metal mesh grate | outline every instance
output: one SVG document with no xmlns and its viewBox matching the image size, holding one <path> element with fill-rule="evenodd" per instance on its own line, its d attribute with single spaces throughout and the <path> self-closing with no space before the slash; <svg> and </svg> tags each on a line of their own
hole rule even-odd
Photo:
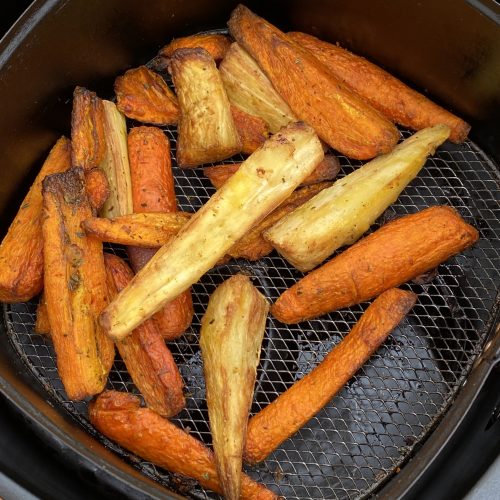
<svg viewBox="0 0 500 500">
<path fill-rule="evenodd" d="M 420 174 L 371 229 L 391 219 L 432 205 L 445 204 L 455 207 L 467 221 L 479 229 L 482 238 L 474 247 L 440 266 L 438 275 L 428 283 L 403 285 L 419 294 L 418 304 L 370 360 L 332 401 L 302 429 L 259 466 L 245 469 L 248 474 L 287 499 L 322 498 L 359 498 L 373 492 L 401 467 L 446 411 L 481 350 L 497 306 L 496 297 L 499 280 L 500 258 L 499 176 L 496 168 L 472 142 L 459 145 L 446 144 L 429 160 Z M 198 339 L 200 321 L 210 295 L 220 283 L 239 270 L 251 275 L 254 283 L 272 302 L 302 275 L 274 253 L 256 263 L 240 260 L 213 269 L 192 287 L 195 312 L 193 324 L 183 337 L 169 344 L 186 384 L 187 407 L 174 421 L 207 444 L 211 443 Z M 286 326 L 269 317 L 257 379 L 252 414 L 258 411 L 314 367 L 350 330 L 368 305 L 362 304 L 295 326 Z M 181 479 L 126 452 L 99 434 L 88 422 L 86 403 L 68 401 L 56 370 L 52 346 L 46 339 L 33 333 L 36 301 L 4 306 L 4 314 L 12 343 L 29 370 L 34 373 L 51 398 L 60 403 L 82 426 L 148 476 L 177 491 L 195 498 L 218 498 L 213 494 L 202 490 L 195 483 Z M 173 167 L 180 210 L 196 211 L 215 191 L 199 169 L 183 170 Z M 107 387 L 137 393 L 121 360 L 116 359 Z M 361 164 L 340 156 L 344 176 Z M 175 129 L 166 128 L 174 159 L 176 139 Z M 107 247 L 119 255 L 125 256 L 124 249 Z M 239 157 L 227 161 L 242 161 Z"/>
</svg>

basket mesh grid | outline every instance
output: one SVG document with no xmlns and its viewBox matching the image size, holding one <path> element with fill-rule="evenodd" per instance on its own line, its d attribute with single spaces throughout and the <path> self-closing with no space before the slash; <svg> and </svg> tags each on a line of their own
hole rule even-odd
<svg viewBox="0 0 500 500">
<path fill-rule="evenodd" d="M 443 204 L 455 207 L 463 217 L 480 231 L 481 240 L 472 248 L 441 265 L 435 277 L 402 286 L 418 294 L 418 304 L 377 352 L 333 400 L 293 437 L 285 442 L 261 465 L 245 468 L 248 474 L 287 499 L 324 498 L 361 498 L 375 491 L 404 465 L 417 445 L 422 443 L 446 411 L 481 351 L 496 312 L 500 262 L 499 178 L 496 168 L 473 142 L 460 145 L 445 144 L 427 162 L 420 174 L 372 227 L 371 232 L 388 220 L 434 205 Z M 273 301 L 303 275 L 274 253 L 255 263 L 241 260 L 213 268 L 193 287 L 194 321 L 184 336 L 169 344 L 186 384 L 187 407 L 174 421 L 207 444 L 211 444 L 198 337 L 201 319 L 211 294 L 219 284 L 238 271 L 248 274 L 263 294 Z M 313 368 L 347 334 L 368 305 L 361 304 L 297 325 L 286 326 L 269 317 L 258 371 L 252 414 L 256 413 Z M 86 403 L 68 401 L 56 371 L 54 351 L 49 340 L 33 333 L 37 300 L 22 304 L 4 305 L 4 314 L 11 341 L 18 353 L 46 390 L 48 397 L 57 402 L 86 429 L 148 476 L 180 493 L 195 498 L 219 498 L 190 481 L 171 474 L 130 454 L 98 433 L 88 421 Z M 200 169 L 184 170 L 175 167 L 176 129 L 165 128 L 171 142 L 179 209 L 194 212 L 215 192 Z M 122 391 L 137 392 L 121 359 L 116 358 L 107 387 Z M 343 176 L 353 171 L 361 164 L 340 156 Z M 125 249 L 114 246 L 105 248 L 125 258 Z M 242 161 L 238 156 L 226 162 Z"/>
</svg>

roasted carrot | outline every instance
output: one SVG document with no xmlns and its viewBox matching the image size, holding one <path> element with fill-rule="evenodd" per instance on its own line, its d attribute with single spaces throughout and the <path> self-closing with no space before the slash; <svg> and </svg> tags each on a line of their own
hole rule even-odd
<svg viewBox="0 0 500 500">
<path fill-rule="evenodd" d="M 361 159 L 368 159 L 391 150 L 398 140 L 399 134 L 395 126 L 362 99 L 351 91 L 308 51 L 294 42 L 278 29 L 253 13 L 243 5 L 239 5 L 232 13 L 228 24 L 231 34 L 236 40 L 257 62 L 281 96 L 299 118 L 312 126 L 320 137 L 333 148 L 352 158 Z"/>
<path fill-rule="evenodd" d="M 444 206 L 435 206 L 414 214 L 402 217 L 385 225 L 370 235 L 362 239 L 326 264 L 313 271 L 281 295 L 271 309 L 272 314 L 280 321 L 287 323 L 295 323 L 371 299 L 389 288 L 397 286 L 436 267 L 444 261 L 475 243 L 478 238 L 477 230 L 465 222 L 454 209 Z"/>
<path fill-rule="evenodd" d="M 402 320 L 415 303 L 417 296 L 413 293 L 396 289 L 389 289 L 376 298 L 350 332 L 324 359 L 319 365 L 249 420 L 244 457 L 247 462 L 254 463 L 262 461 L 284 441 L 295 433 L 333 398 L 378 348 L 391 332 Z"/>
<path fill-rule="evenodd" d="M 154 320 L 147 320 L 134 330 L 130 336 L 123 340 L 116 342 L 116 346 L 134 383 L 145 399 L 147 406 L 161 415 L 167 417 L 175 415 L 185 407 L 185 399 L 183 393 L 183 381 L 173 358 Z M 105 254 L 108 290 L 110 291 L 110 298 L 114 298 L 116 294 L 126 287 L 133 277 L 133 272 L 124 261 L 115 255 Z"/>
<path fill-rule="evenodd" d="M 97 212 L 101 209 L 108 197 L 110 192 L 109 184 L 106 175 L 102 169 L 98 168 L 92 168 L 92 169 L 85 171 L 85 181 L 87 192 L 91 206 Z"/>
<path fill-rule="evenodd" d="M 123 75 L 117 78 L 115 81 L 114 87 L 117 98 L 117 107 L 127 117 L 146 123 L 160 125 L 173 124 L 177 123 L 179 111 L 176 97 L 161 76 L 155 73 L 144 66 L 129 70 Z"/>
<path fill-rule="evenodd" d="M 107 437 L 133 453 L 174 473 L 197 480 L 202 487 L 210 489 L 218 493 L 222 493 L 222 487 L 218 477 L 213 452 L 198 440 L 148 408 L 141 408 L 139 398 L 131 394 L 112 391 L 106 391 L 89 404 L 89 417 L 93 425 Z M 251 500 L 277 499 L 277 495 L 242 473 L 241 498 Z"/>
<path fill-rule="evenodd" d="M 40 297 L 36 312 L 36 320 L 34 330 L 35 333 L 42 335 L 50 335 L 50 323 L 48 317 L 47 307 L 44 295 L 42 294 Z"/>
<path fill-rule="evenodd" d="M 160 50 L 158 56 L 165 58 L 170 58 L 175 50 L 182 48 L 203 48 L 209 53 L 216 62 L 222 60 L 229 47 L 231 44 L 229 37 L 221 34 L 198 34 L 174 39 L 167 45 Z"/>
<path fill-rule="evenodd" d="M 106 145 L 104 129 L 104 111 L 102 102 L 95 93 L 88 90 L 82 87 L 76 87 L 73 96 L 73 104 L 71 124 L 72 160 L 70 165 L 81 167 L 86 170 L 98 167 L 104 159 L 106 154 Z"/>
<path fill-rule="evenodd" d="M 263 144 L 268 137 L 270 133 L 268 124 L 261 118 L 247 113 L 234 105 L 231 105 L 231 111 L 234 123 L 241 141 L 242 147 L 242 152 L 246 154 L 250 154 Z"/>
<path fill-rule="evenodd" d="M 305 186 L 325 181 L 330 181 L 334 179 L 340 170 L 340 165 L 336 156 L 329 154 L 327 154 L 308 177 L 302 181 L 301 186 Z M 235 163 L 231 164 L 225 164 L 207 167 L 203 168 L 204 175 L 208 177 L 213 186 L 218 190 L 239 168 L 242 163 Z"/>
<path fill-rule="evenodd" d="M 128 143 L 132 190 L 133 209 L 135 213 L 148 212 L 160 212 L 169 213 L 177 210 L 174 182 L 171 166 L 170 146 L 167 137 L 160 129 L 153 127 L 138 127 L 131 130 L 128 137 Z M 171 340 L 181 335 L 190 326 L 193 315 L 193 307 L 190 287 L 163 307 L 154 317 L 160 331 L 166 340 Z M 157 250 L 130 247 L 128 251 L 132 267 L 136 273 L 147 263 Z"/>
<path fill-rule="evenodd" d="M 69 399 L 81 399 L 101 392 L 104 388 L 114 357 L 114 347 L 112 341 L 105 335 L 96 318 L 107 304 L 108 300 L 102 243 L 93 237 L 85 235 L 81 228 L 81 222 L 93 213 L 86 193 L 83 168 L 77 167 L 62 173 L 52 174 L 43 180 L 43 229 L 44 291 L 52 339 L 56 353 L 58 370 Z"/>
<path fill-rule="evenodd" d="M 464 142 L 471 127 L 466 122 L 439 106 L 423 95 L 412 89 L 396 78 L 371 62 L 336 45 L 318 39 L 311 35 L 298 32 L 287 33 L 289 38 L 309 51 L 321 62 L 343 83 L 364 99 L 391 121 L 414 130 L 418 130 L 438 124 L 445 124 L 451 128 L 450 140 L 457 143 Z"/>
<path fill-rule="evenodd" d="M 41 189 L 43 179 L 50 174 L 64 171 L 70 166 L 71 146 L 69 139 L 62 137 L 57 142 L 50 152 L 28 193 L 22 203 L 0 246 L 0 302 L 22 302 L 27 301 L 38 294 L 43 289 L 43 251 L 42 228 L 42 194 Z"/>
</svg>

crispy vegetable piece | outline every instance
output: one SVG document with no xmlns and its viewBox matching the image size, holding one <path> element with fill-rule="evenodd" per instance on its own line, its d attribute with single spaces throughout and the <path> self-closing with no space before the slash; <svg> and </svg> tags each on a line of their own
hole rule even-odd
<svg viewBox="0 0 500 500">
<path fill-rule="evenodd" d="M 298 269 L 302 271 L 307 271 L 317 266 L 341 246 L 352 244 L 362 236 L 389 205 L 395 202 L 402 191 L 417 175 L 426 162 L 428 155 L 433 154 L 437 147 L 448 138 L 450 130 L 446 125 L 438 125 L 418 132 L 397 146 L 389 153 L 371 161 L 335 183 L 332 187 L 322 192 L 279 221 L 265 232 L 264 236 L 282 256 Z"/>
<path fill-rule="evenodd" d="M 169 59 L 173 54 L 175 50 L 183 48 L 201 48 L 206 50 L 216 62 L 222 61 L 231 43 L 228 36 L 220 34 L 197 34 L 189 36 L 174 39 L 167 45 L 160 50 L 158 55 L 159 57 Z"/>
<path fill-rule="evenodd" d="M 160 75 L 155 73 L 144 66 L 129 70 L 123 75 L 117 78 L 115 81 L 114 87 L 117 98 L 117 108 L 126 116 L 144 123 L 149 123 L 158 125 L 177 124 L 179 113 L 177 98 Z"/>
<path fill-rule="evenodd" d="M 171 353 L 167 347 L 157 326 L 153 320 L 148 320 L 134 330 L 130 336 L 123 340 L 116 342 L 116 346 L 134 383 L 145 399 L 147 406 L 162 416 L 169 417 L 177 414 L 184 408 L 183 381 Z M 107 283 L 111 298 L 128 285 L 134 275 L 132 271 L 124 261 L 115 255 L 105 254 L 105 262 L 107 274 Z"/>
<path fill-rule="evenodd" d="M 262 71 L 256 61 L 237 43 L 233 43 L 229 49 L 219 68 L 220 74 L 229 99 L 231 103 L 250 115 L 259 117 L 268 123 L 271 132 L 276 133 L 283 127 L 298 120 L 288 105 L 276 91 L 267 77 Z"/>
<path fill-rule="evenodd" d="M 45 298 L 43 294 L 40 297 L 36 312 L 36 320 L 34 330 L 35 333 L 42 335 L 50 335 L 50 325 Z"/>
<path fill-rule="evenodd" d="M 218 493 L 222 493 L 222 488 L 218 477 L 213 453 L 206 446 L 186 432 L 148 408 L 141 408 L 139 398 L 131 394 L 112 391 L 106 391 L 89 404 L 89 417 L 93 425 L 107 437 L 133 453 L 174 473 L 196 479 L 202 487 L 210 489 Z M 242 499 L 254 500 L 277 499 L 276 495 L 262 485 L 242 474 Z"/>
<path fill-rule="evenodd" d="M 133 209 L 129 162 L 127 144 L 127 131 L 125 118 L 112 101 L 103 101 L 104 115 L 104 127 L 107 146 L 106 156 L 101 165 L 108 179 L 110 193 L 103 206 L 100 214 L 105 217 L 114 217 L 127 214 L 132 213 Z"/>
<path fill-rule="evenodd" d="M 379 347 L 415 304 L 417 296 L 413 293 L 396 289 L 389 289 L 376 298 L 350 332 L 324 359 L 319 365 L 283 393 L 270 404 L 249 420 L 244 457 L 246 462 L 255 463 L 262 461 L 284 441 L 295 433 L 333 398 Z"/>
<path fill-rule="evenodd" d="M 43 180 L 43 209 L 44 275 L 45 279 L 44 292 L 51 331 L 51 336 L 57 356 L 58 371 L 69 399 L 76 401 L 103 391 L 114 357 L 114 345 L 103 332 L 97 320 L 99 314 L 107 304 L 107 286 L 101 242 L 81 231 L 81 222 L 93 214 L 86 194 L 83 168 L 77 167 L 62 173 L 52 174 Z"/>
<path fill-rule="evenodd" d="M 71 145 L 68 139 L 61 137 L 53 147 L 31 187 L 24 199 L 0 246 L 0 301 L 10 303 L 27 301 L 38 294 L 43 289 L 43 250 L 42 227 L 42 198 L 41 187 L 43 179 L 48 175 L 66 170 L 70 165 Z"/>
<path fill-rule="evenodd" d="M 93 209 L 97 212 L 101 209 L 108 198 L 110 193 L 110 189 L 106 174 L 104 172 L 101 168 L 94 168 L 89 170 L 85 171 L 85 182 L 89 201 Z"/>
<path fill-rule="evenodd" d="M 199 48 L 191 49 L 176 49 L 171 58 L 170 69 L 178 98 L 180 110 L 180 115 L 178 127 L 177 162 L 180 167 L 185 168 L 225 159 L 241 151 L 241 142 L 232 117 L 229 101 L 214 61 L 208 52 Z"/>
<path fill-rule="evenodd" d="M 325 182 L 311 185 L 295 190 L 288 199 L 266 217 L 259 223 L 253 227 L 238 241 L 228 250 L 227 255 L 234 258 L 244 258 L 248 260 L 255 261 L 269 254 L 273 249 L 272 245 L 263 238 L 263 232 L 289 213 L 306 202 L 317 194 L 322 190 L 331 186 L 331 183 Z"/>
<path fill-rule="evenodd" d="M 305 186 L 325 181 L 333 180 L 337 175 L 340 170 L 340 165 L 338 159 L 333 155 L 327 154 L 308 177 L 302 181 L 301 186 Z M 213 186 L 218 190 L 239 168 L 242 163 L 236 163 L 232 164 L 225 164 L 207 167 L 202 168 L 204 175 L 208 177 Z"/>
<path fill-rule="evenodd" d="M 470 129 L 468 124 L 456 116 L 434 103 L 423 95 L 412 89 L 399 80 L 371 62 L 336 45 L 325 42 L 311 35 L 299 32 L 287 33 L 288 37 L 309 51 L 320 61 L 341 81 L 368 102 L 390 120 L 394 122 L 414 130 L 418 130 L 438 124 L 446 124 L 451 128 L 450 140 L 457 143 L 464 142 Z"/>
<path fill-rule="evenodd" d="M 476 229 L 466 223 L 454 209 L 444 206 L 435 206 L 414 214 L 402 217 L 385 225 L 370 235 L 364 238 L 326 264 L 313 271 L 281 295 L 272 307 L 271 312 L 280 321 L 286 323 L 295 323 L 371 299 L 389 288 L 399 285 L 434 268 L 452 256 L 462 251 L 477 241 L 478 233 Z"/>
<path fill-rule="evenodd" d="M 256 15 L 240 4 L 232 13 L 228 24 L 231 34 L 236 40 L 257 62 L 278 92 L 298 117 L 311 125 L 325 142 L 335 149 L 352 158 L 361 159 L 368 159 L 391 150 L 398 140 L 399 134 L 395 126 L 359 97 L 346 87 L 321 63 L 308 51 L 288 38 L 285 34 L 272 25 Z"/>
<path fill-rule="evenodd" d="M 193 284 L 221 258 L 233 244 L 252 227 L 286 199 L 294 189 L 315 167 L 323 157 L 323 151 L 319 140 L 311 127 L 302 123 L 294 123 L 276 134 L 246 160 L 235 175 L 219 190 L 209 200 L 191 219 L 187 225 L 170 244 L 161 248 L 150 262 L 137 275 L 134 280 L 101 315 L 101 323 L 112 338 L 121 339 L 135 327 Z"/>
<path fill-rule="evenodd" d="M 82 87 L 77 86 L 74 91 L 73 96 L 73 105 L 71 121 L 71 141 L 72 145 L 71 156 L 71 165 L 81 167 L 86 170 L 99 167 L 104 159 L 106 154 L 106 145 L 104 125 L 104 111 L 102 100 L 98 98 L 96 94 Z"/>
<path fill-rule="evenodd" d="M 82 226 L 86 233 L 93 235 L 101 241 L 126 245 L 135 245 L 145 248 L 158 247 L 167 244 L 191 218 L 192 214 L 184 212 L 177 212 L 173 213 L 148 213 L 130 214 L 125 216 L 107 219 L 103 218 L 92 217 L 83 221 Z"/>
<path fill-rule="evenodd" d="M 268 138 L 270 134 L 269 127 L 265 121 L 261 118 L 247 113 L 236 106 L 231 105 L 231 111 L 234 123 L 241 141 L 242 147 L 242 152 L 246 154 L 251 154 L 263 144 Z"/>
<path fill-rule="evenodd" d="M 162 131 L 154 127 L 138 127 L 131 130 L 128 137 L 128 144 L 132 185 L 133 208 L 135 213 L 144 212 L 175 212 L 177 208 L 173 174 L 171 168 L 170 142 Z M 191 293 L 188 289 L 163 307 L 154 317 L 160 331 L 166 340 L 172 340 L 184 333 L 191 323 L 194 314 Z M 137 274 L 156 252 L 155 249 L 147 248 L 130 247 L 128 251 L 132 268 Z"/>
<path fill-rule="evenodd" d="M 252 403 L 256 373 L 269 307 L 267 300 L 252 284 L 249 277 L 237 273 L 217 288 L 211 296 L 204 316 L 201 323 L 200 346 L 202 353 L 210 427 L 218 472 L 225 498 L 236 500 L 240 497 L 242 456 L 249 412 Z"/>
</svg>

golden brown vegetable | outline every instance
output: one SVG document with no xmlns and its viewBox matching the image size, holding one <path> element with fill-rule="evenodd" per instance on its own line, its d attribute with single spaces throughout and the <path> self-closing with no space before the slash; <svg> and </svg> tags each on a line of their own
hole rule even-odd
<svg viewBox="0 0 500 500">
<path fill-rule="evenodd" d="M 104 159 L 106 154 L 106 144 L 104 126 L 104 111 L 102 100 L 98 98 L 96 94 L 82 87 L 76 87 L 73 96 L 73 105 L 71 121 L 71 140 L 72 146 L 71 165 L 81 167 L 86 170 L 99 167 Z"/>
<path fill-rule="evenodd" d="M 175 50 L 183 48 L 201 48 L 206 50 L 216 62 L 222 60 L 231 43 L 229 39 L 226 35 L 218 34 L 198 34 L 175 39 L 160 50 L 158 56 L 164 58 L 170 58 L 173 54 Z"/>
<path fill-rule="evenodd" d="M 247 462 L 254 463 L 262 461 L 284 441 L 294 434 L 331 400 L 379 347 L 395 327 L 399 324 L 415 303 L 417 296 L 413 293 L 396 289 L 389 289 L 376 298 L 350 332 L 324 359 L 321 363 L 262 410 L 249 420 L 244 457 Z"/>
<path fill-rule="evenodd" d="M 231 105 L 231 111 L 234 123 L 241 141 L 242 147 L 242 152 L 246 154 L 251 154 L 263 144 L 270 134 L 269 127 L 265 121 L 261 118 L 247 113 L 236 106 Z"/>
<path fill-rule="evenodd" d="M 434 103 L 423 95 L 412 89 L 399 80 L 371 62 L 336 45 L 322 41 L 311 35 L 299 32 L 287 33 L 288 37 L 304 48 L 308 50 L 320 61 L 342 82 L 363 98 L 390 120 L 394 122 L 414 130 L 418 130 L 438 124 L 446 124 L 451 128 L 450 140 L 457 143 L 464 142 L 470 129 L 468 124 L 456 116 Z"/>
<path fill-rule="evenodd" d="M 104 172 L 101 168 L 92 168 L 92 169 L 85 171 L 85 182 L 90 204 L 93 209 L 98 212 L 102 207 L 108 198 L 110 193 L 110 189 L 106 174 Z"/>
<path fill-rule="evenodd" d="M 236 274 L 220 285 L 210 297 L 206 311 L 201 323 L 200 342 L 206 386 L 206 395 L 212 439 L 218 473 L 226 499 L 236 500 L 240 497 L 242 456 L 249 412 L 252 403 L 256 373 L 269 307 L 267 300 L 252 284 L 247 276 Z"/>
<path fill-rule="evenodd" d="M 430 155 L 448 138 L 450 130 L 446 125 L 439 125 L 420 131 L 396 146 L 392 151 L 369 162 L 335 183 L 279 221 L 262 235 L 281 255 L 299 270 L 307 272 L 322 262 L 340 247 L 351 244 L 358 240 L 390 205 L 395 202 L 402 191 L 417 175 Z"/>
<path fill-rule="evenodd" d="M 214 61 L 208 52 L 203 49 L 179 49 L 174 52 L 171 58 L 170 69 L 178 98 L 180 110 L 180 115 L 178 127 L 177 162 L 181 168 L 191 167 L 228 158 L 241 151 L 241 142 L 232 117 L 229 101 Z"/>
<path fill-rule="evenodd" d="M 301 182 L 300 186 L 305 186 L 325 181 L 333 180 L 337 175 L 340 170 L 340 165 L 338 159 L 333 155 L 327 154 L 321 162 L 317 166 L 313 172 L 305 179 Z M 218 190 L 239 168 L 242 163 L 232 163 L 213 166 L 203 168 L 203 173 L 207 176 L 214 187 Z"/>
<path fill-rule="evenodd" d="M 411 215 L 404 216 L 385 225 L 370 235 L 364 238 L 326 264 L 313 271 L 281 295 L 271 309 L 273 315 L 280 321 L 287 323 L 295 323 L 371 299 L 389 288 L 397 286 L 436 267 L 441 263 L 475 243 L 478 238 L 478 232 L 464 221 L 454 209 L 444 206 L 436 206 Z"/>
<path fill-rule="evenodd" d="M 236 40 L 257 62 L 278 92 L 298 117 L 311 125 L 325 142 L 335 149 L 352 158 L 361 159 L 368 159 L 391 150 L 398 140 L 399 134 L 395 126 L 359 97 L 346 87 L 321 63 L 308 51 L 288 38 L 285 34 L 272 25 L 256 15 L 240 4 L 233 12 L 228 24 L 231 34 Z"/>
<path fill-rule="evenodd" d="M 191 219 L 185 227 L 171 243 L 161 248 L 150 262 L 137 275 L 133 281 L 108 307 L 101 316 L 101 323 L 111 337 L 119 339 L 125 337 L 130 331 L 194 283 L 223 257 L 229 248 L 253 226 L 284 201 L 301 181 L 310 174 L 323 157 L 322 145 L 311 127 L 302 123 L 294 123 L 276 134 L 246 160 L 235 175 L 219 190 L 209 200 Z"/>
<path fill-rule="evenodd" d="M 176 97 L 161 76 L 155 73 L 144 66 L 129 70 L 122 76 L 118 77 L 115 81 L 114 87 L 117 98 L 117 107 L 127 117 L 141 122 L 159 125 L 176 124 L 178 120 L 179 111 Z"/>
<path fill-rule="evenodd" d="M 222 488 L 218 477 L 213 453 L 205 445 L 153 411 L 147 408 L 141 408 L 139 398 L 131 394 L 107 391 L 97 397 L 89 406 L 89 415 L 91 423 L 107 437 L 133 453 L 174 473 L 196 479 L 202 487 L 210 489 L 218 493 L 222 493 Z M 266 488 L 243 474 L 241 495 L 241 499 L 254 500 L 277 499 L 276 495 Z"/>
<path fill-rule="evenodd" d="M 138 127 L 131 130 L 128 137 L 128 144 L 132 185 L 133 209 L 135 213 L 146 212 L 175 212 L 177 208 L 177 203 L 171 164 L 170 146 L 167 137 L 160 129 L 153 127 Z M 190 288 L 163 307 L 154 317 L 160 331 L 166 340 L 172 340 L 184 333 L 191 323 L 193 315 L 193 306 Z M 156 253 L 156 249 L 148 248 L 129 247 L 128 252 L 132 268 L 136 274 L 151 258 Z"/>
<path fill-rule="evenodd" d="M 276 91 L 267 77 L 253 58 L 237 43 L 233 43 L 229 49 L 219 68 L 220 74 L 229 99 L 231 103 L 250 115 L 259 117 L 268 123 L 271 132 L 276 133 L 283 127 L 298 120 L 288 105 Z"/>
<path fill-rule="evenodd" d="M 41 188 L 43 179 L 48 175 L 63 171 L 70 167 L 71 145 L 69 140 L 62 136 L 57 142 L 50 152 L 28 193 L 22 203 L 0 246 L 0 302 L 22 302 L 27 301 L 38 294 L 43 289 L 43 250 L 42 227 L 42 195 Z"/>
<path fill-rule="evenodd" d="M 93 237 L 85 235 L 81 228 L 81 222 L 93 213 L 87 198 L 82 167 L 77 167 L 63 173 L 53 174 L 43 180 L 43 230 L 44 252 L 44 291 L 52 339 L 56 353 L 58 371 L 69 399 L 82 399 L 103 391 L 114 356 L 114 345 L 104 333 L 97 320 L 98 316 L 108 302 L 102 243 Z"/>
<path fill-rule="evenodd" d="M 134 383 L 143 396 L 148 407 L 165 417 L 169 417 L 177 414 L 184 408 L 183 381 L 171 353 L 167 347 L 157 326 L 153 320 L 148 320 L 134 330 L 130 336 L 116 343 L 117 348 Z M 108 290 L 110 291 L 110 300 L 120 291 L 126 287 L 133 277 L 133 272 L 124 261 L 115 255 L 105 254 Z"/>
<path fill-rule="evenodd" d="M 35 333 L 42 335 L 50 335 L 50 323 L 48 317 L 47 307 L 44 295 L 42 294 L 40 297 L 36 312 L 36 320 L 34 330 Z"/>
</svg>

